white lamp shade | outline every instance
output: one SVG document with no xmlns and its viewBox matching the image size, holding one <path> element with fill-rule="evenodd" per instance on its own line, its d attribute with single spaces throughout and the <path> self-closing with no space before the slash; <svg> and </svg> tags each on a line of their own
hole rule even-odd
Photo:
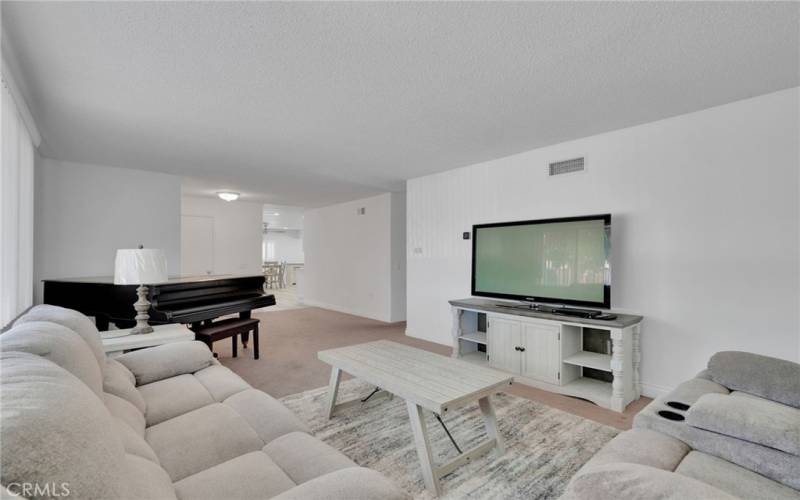
<svg viewBox="0 0 800 500">
<path fill-rule="evenodd" d="M 164 282 L 168 279 L 166 259 L 164 252 L 159 249 L 119 249 L 116 254 L 114 284 L 123 284 L 146 285 Z"/>
</svg>

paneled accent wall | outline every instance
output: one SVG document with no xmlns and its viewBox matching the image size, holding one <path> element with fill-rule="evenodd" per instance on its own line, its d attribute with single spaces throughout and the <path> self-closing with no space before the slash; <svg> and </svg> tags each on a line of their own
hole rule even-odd
<svg viewBox="0 0 800 500">
<path fill-rule="evenodd" d="M 800 359 L 799 274 L 800 205 L 798 201 L 798 110 L 800 92 L 795 88 L 653 123 L 581 139 L 412 180 L 407 182 L 408 335 L 448 345 L 451 319 L 447 300 L 470 296 L 471 241 L 461 238 L 475 223 L 612 213 L 612 305 L 615 310 L 642 314 L 642 379 L 645 394 L 656 394 L 696 374 L 714 352 L 727 349 L 746 350 L 794 360 Z M 586 171 L 548 177 L 550 162 L 585 156 Z"/>
</svg>

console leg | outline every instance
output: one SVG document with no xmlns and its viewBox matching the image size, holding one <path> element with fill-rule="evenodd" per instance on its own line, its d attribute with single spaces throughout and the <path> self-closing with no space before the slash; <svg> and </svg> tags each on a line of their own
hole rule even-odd
<svg viewBox="0 0 800 500">
<path fill-rule="evenodd" d="M 623 412 L 625 404 L 624 397 L 625 399 L 624 369 L 624 348 L 623 344 L 622 331 L 618 330 L 612 330 L 611 334 L 612 346 L 612 353 L 611 366 L 613 378 L 612 385 L 612 394 L 610 402 L 611 409 L 618 412 Z"/>
</svg>

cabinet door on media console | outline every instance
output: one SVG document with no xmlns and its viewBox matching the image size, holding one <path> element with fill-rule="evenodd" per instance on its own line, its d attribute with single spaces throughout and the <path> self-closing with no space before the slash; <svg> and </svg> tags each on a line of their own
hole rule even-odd
<svg viewBox="0 0 800 500">
<path fill-rule="evenodd" d="M 560 353 L 560 326 L 546 325 L 522 322 L 522 340 L 524 349 L 523 354 L 521 375 L 530 378 L 553 384 L 560 385 L 561 358 Z"/>
<path fill-rule="evenodd" d="M 489 364 L 491 367 L 515 373 L 519 373 L 521 369 L 521 358 L 520 353 L 516 348 L 522 345 L 521 338 L 521 326 L 520 322 L 493 317 L 488 318 L 487 352 L 489 359 Z"/>
</svg>

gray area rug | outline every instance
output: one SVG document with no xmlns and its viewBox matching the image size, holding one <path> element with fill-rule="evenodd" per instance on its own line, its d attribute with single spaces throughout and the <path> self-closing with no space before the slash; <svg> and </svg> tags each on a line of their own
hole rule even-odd
<svg viewBox="0 0 800 500">
<path fill-rule="evenodd" d="M 574 473 L 608 441 L 618 434 L 619 430 L 528 400 L 503 393 L 493 397 L 500 430 L 506 444 L 506 453 L 499 458 L 494 451 L 461 467 L 441 480 L 444 499 L 470 498 L 475 499 L 557 499 Z M 433 497 L 425 490 L 404 400 L 400 398 L 371 400 L 362 405 L 347 408 L 339 412 L 329 422 L 324 415 L 328 388 L 321 388 L 280 398 L 282 402 L 309 425 L 315 436 L 341 451 L 359 465 L 378 470 L 416 499 L 428 499 Z M 475 404 L 450 413 L 444 420 L 462 450 L 466 450 L 486 438 L 479 407 Z M 426 411 L 426 419 L 437 465 L 455 456 L 457 452 L 432 414 Z M 340 386 L 338 402 L 347 401 L 357 396 L 364 397 L 374 388 L 358 380 L 346 380 Z"/>
</svg>

